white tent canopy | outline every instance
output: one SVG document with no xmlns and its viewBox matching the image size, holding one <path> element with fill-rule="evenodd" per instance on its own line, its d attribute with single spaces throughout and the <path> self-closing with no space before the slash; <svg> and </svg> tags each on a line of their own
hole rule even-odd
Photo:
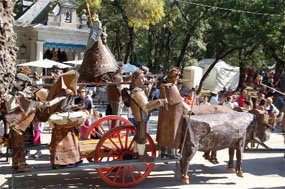
<svg viewBox="0 0 285 189">
<path fill-rule="evenodd" d="M 62 63 L 68 64 L 81 65 L 83 61 L 84 60 L 71 60 L 73 61 L 68 61 Z"/>
<path fill-rule="evenodd" d="M 128 63 L 129 64 L 123 64 L 123 72 L 126 73 L 131 73 L 136 71 L 140 68 L 136 66 Z"/>
<path fill-rule="evenodd" d="M 71 68 L 73 66 L 71 66 L 57 62 L 52 60 L 46 59 L 42 60 L 39 60 L 25 63 L 19 64 L 16 65 L 19 66 L 26 66 L 31 67 L 48 68 L 53 68 L 51 67 L 55 66 L 61 69 L 67 68 Z"/>
<path fill-rule="evenodd" d="M 203 84 L 202 88 L 217 92 L 222 90 L 225 86 L 227 89 L 230 85 L 234 91 L 235 90 L 237 89 L 239 83 L 240 71 L 239 67 L 232 66 L 221 60 L 219 60 L 211 71 L 209 75 L 205 80 Z M 195 66 L 198 66 L 203 68 L 203 74 L 206 72 L 210 65 L 214 63 L 215 59 L 202 59 L 202 60 L 196 63 Z"/>
<path fill-rule="evenodd" d="M 184 83 L 185 87 L 189 88 L 193 88 L 197 89 L 200 83 L 201 79 L 203 75 L 203 68 L 195 66 L 187 66 L 189 67 L 185 67 L 183 71 L 183 79 L 189 80 L 185 82 Z"/>
</svg>

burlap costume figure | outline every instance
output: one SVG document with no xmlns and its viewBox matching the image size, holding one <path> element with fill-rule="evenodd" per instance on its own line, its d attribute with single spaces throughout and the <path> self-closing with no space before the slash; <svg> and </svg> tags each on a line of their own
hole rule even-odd
<svg viewBox="0 0 285 189">
<path fill-rule="evenodd" d="M 161 107 L 159 111 L 158 123 L 157 134 L 157 139 L 158 144 L 161 148 L 161 156 L 167 155 L 165 156 L 174 157 L 175 155 L 175 149 L 179 149 L 181 135 L 182 127 L 182 123 L 183 115 L 184 111 L 188 113 L 190 107 L 186 104 L 181 96 L 177 87 L 177 83 L 181 74 L 177 68 L 172 68 L 167 74 L 166 83 L 160 85 L 160 94 L 159 99 L 166 98 L 169 102 L 167 106 Z M 166 152 L 166 148 L 168 149 Z"/>
<path fill-rule="evenodd" d="M 122 107 L 121 108 L 122 102 L 122 98 L 121 93 L 122 89 L 121 84 L 116 84 L 114 85 L 108 85 L 106 88 L 107 98 L 112 110 L 112 115 L 116 115 L 120 116 Z M 124 79 L 120 76 L 123 72 L 123 66 L 120 62 L 119 67 L 120 67 L 117 72 L 113 75 L 112 80 L 114 82 L 122 82 L 123 80 Z M 111 127 L 112 125 L 112 129 L 115 123 L 113 120 Z"/>
<path fill-rule="evenodd" d="M 154 101 L 149 102 L 147 97 L 145 93 L 142 88 L 143 84 L 144 75 L 142 71 L 137 71 L 132 74 L 131 78 L 132 86 L 136 86 L 135 87 L 131 89 L 131 109 L 134 115 L 134 118 L 136 122 L 136 132 L 134 146 L 134 153 L 138 154 L 139 161 L 145 162 L 144 161 L 150 162 L 154 160 L 146 154 L 145 154 L 146 132 L 147 122 L 149 118 L 149 111 L 161 106 L 166 103 L 167 103 L 167 99 L 158 99 Z"/>
<path fill-rule="evenodd" d="M 26 165 L 25 152 L 24 148 L 25 146 L 25 140 L 23 134 L 29 126 L 33 119 L 36 111 L 42 104 L 41 102 L 37 102 L 32 99 L 33 98 L 32 93 L 30 89 L 27 90 L 27 84 L 31 84 L 31 80 L 26 74 L 30 73 L 28 69 L 20 69 L 21 72 L 17 72 L 15 86 L 13 89 L 15 96 L 17 107 L 11 107 L 13 108 L 5 117 L 7 121 L 10 125 L 10 131 L 9 144 L 13 150 L 12 157 L 12 168 L 18 172 L 22 172 L 33 168 Z"/>
<path fill-rule="evenodd" d="M 52 136 L 50 146 L 50 160 L 53 168 L 57 168 L 63 165 L 73 164 L 80 161 L 79 147 L 78 142 L 78 130 L 74 127 L 69 127 L 68 125 L 59 127 L 55 125 L 52 131 Z M 58 97 L 67 96 L 60 104 L 57 104 L 51 108 L 51 113 L 63 112 L 71 110 L 78 109 L 78 106 L 72 104 L 74 94 L 77 95 L 76 87 L 78 78 L 78 74 L 74 71 L 69 71 L 69 72 L 62 74 L 53 87 L 50 94 L 49 99 L 50 100 L 54 99 Z"/>
<path fill-rule="evenodd" d="M 106 34 L 102 28 L 101 22 L 99 20 L 97 15 L 96 15 L 92 17 L 93 25 L 93 26 L 90 33 L 86 51 L 83 61 L 83 62 L 79 69 L 80 76 L 79 81 L 88 82 L 97 82 L 99 81 L 108 73 L 116 72 L 118 68 L 117 63 L 113 55 L 108 47 L 106 43 L 106 39 L 107 35 Z M 104 42 L 102 40 L 103 38 Z"/>
</svg>

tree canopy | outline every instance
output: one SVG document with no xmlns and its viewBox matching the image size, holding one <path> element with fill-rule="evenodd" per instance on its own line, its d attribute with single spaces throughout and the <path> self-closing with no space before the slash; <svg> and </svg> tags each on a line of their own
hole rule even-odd
<svg viewBox="0 0 285 189">
<path fill-rule="evenodd" d="M 203 58 L 212 58 L 221 59 L 233 65 L 240 66 L 242 74 L 241 79 L 246 72 L 251 66 L 255 72 L 265 68 L 266 66 L 275 64 L 278 69 L 284 70 L 285 66 L 285 0 L 248 0 L 250 1 L 240 0 L 214 1 L 210 0 L 109 0 L 76 0 L 81 4 L 77 14 L 81 15 L 83 9 L 87 9 L 86 1 L 90 7 L 91 14 L 97 13 L 103 25 L 106 25 L 108 30 L 108 44 L 115 56 L 117 60 L 132 63 L 136 65 L 145 65 L 149 67 L 153 73 L 164 72 L 171 67 L 176 66 L 181 68 L 194 63 Z"/>
</svg>

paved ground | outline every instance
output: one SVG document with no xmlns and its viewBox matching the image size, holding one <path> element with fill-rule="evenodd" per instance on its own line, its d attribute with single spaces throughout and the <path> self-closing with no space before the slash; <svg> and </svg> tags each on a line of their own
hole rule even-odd
<svg viewBox="0 0 285 189">
<path fill-rule="evenodd" d="M 244 178 L 239 178 L 233 173 L 229 173 L 226 171 L 226 167 L 228 160 L 228 154 L 227 150 L 218 151 L 218 159 L 220 163 L 215 166 L 202 158 L 202 153 L 198 152 L 192 160 L 190 170 L 191 174 L 190 185 L 183 185 L 179 180 L 174 177 L 175 163 L 170 163 L 167 167 L 163 164 L 157 164 L 147 179 L 134 188 L 222 188 L 285 188 L 285 159 L 282 153 L 244 153 L 243 158 Z M 95 170 L 88 169 L 80 171 L 72 171 L 64 170 L 60 173 L 44 173 L 36 175 L 29 174 L 25 176 L 20 176 L 14 177 L 11 173 L 10 165 L 1 163 L 0 166 L 0 188 L 107 188 L 111 187 L 102 180 Z M 272 148 L 284 148 L 283 139 L 280 133 L 280 128 L 277 128 L 272 134 L 270 140 L 265 143 Z M 29 159 L 26 163 L 49 166 L 49 159 L 48 150 L 43 150 L 44 155 L 39 160 Z M 154 113 L 150 121 L 149 132 L 154 133 L 156 132 L 157 113 Z M 43 137 L 43 142 L 46 143 L 50 141 L 50 134 L 46 131 Z M 104 110 L 99 107 L 100 112 Z"/>
</svg>

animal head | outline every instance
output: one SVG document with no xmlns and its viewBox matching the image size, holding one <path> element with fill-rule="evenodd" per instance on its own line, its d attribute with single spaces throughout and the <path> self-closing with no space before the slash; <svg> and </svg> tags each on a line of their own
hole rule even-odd
<svg viewBox="0 0 285 189">
<path fill-rule="evenodd" d="M 255 136 L 259 138 L 262 142 L 269 140 L 272 127 L 269 123 L 269 115 L 263 111 L 257 110 L 256 109 L 254 110 L 248 111 L 256 116 L 255 123 L 255 129 L 254 127 Z"/>
</svg>

